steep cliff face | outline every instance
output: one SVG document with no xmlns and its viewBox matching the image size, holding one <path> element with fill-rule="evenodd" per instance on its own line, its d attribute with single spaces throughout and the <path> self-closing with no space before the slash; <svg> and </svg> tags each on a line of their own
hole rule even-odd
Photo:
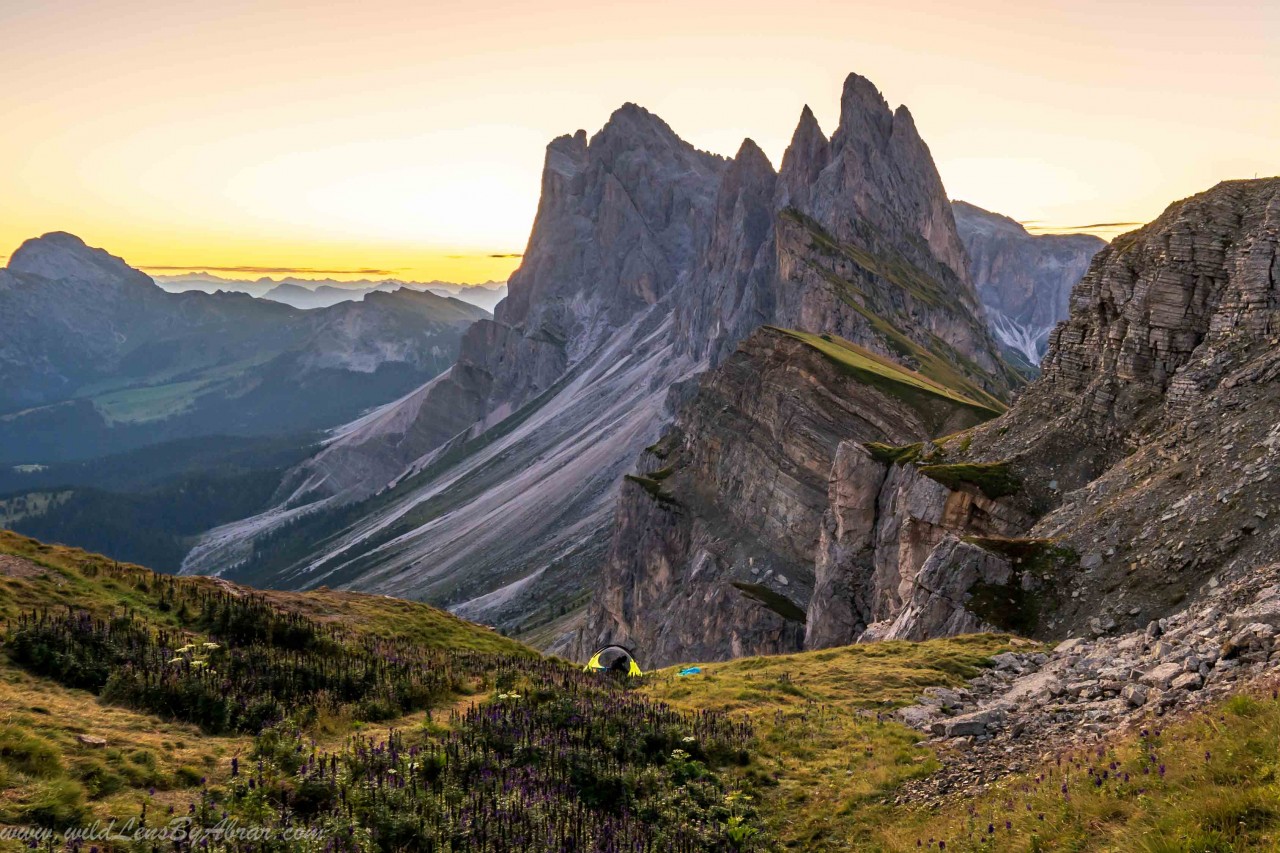
<svg viewBox="0 0 1280 853">
<path fill-rule="evenodd" d="M 931 601 L 929 616 L 936 617 L 938 605 L 952 600 L 939 583 L 922 573 L 934 548 L 955 535 L 1004 535 L 1024 529 L 1030 519 L 1000 501 L 1004 488 L 994 488 L 979 477 L 928 465 L 899 464 L 904 457 L 881 446 L 851 441 L 840 444 L 831 473 L 829 501 L 816 567 L 818 588 L 810 604 L 806 647 L 815 648 L 847 644 L 858 639 L 922 639 L 918 635 L 947 633 L 940 623 L 921 624 L 916 616 L 893 627 L 904 607 L 923 591 Z M 927 459 L 937 452 L 934 444 L 920 444 L 907 451 Z M 963 624 L 963 615 L 951 625 Z"/>
<path fill-rule="evenodd" d="M 1106 245 L 1101 239 L 1085 234 L 1032 235 L 1016 221 L 961 201 L 953 201 L 952 205 L 958 233 L 964 245 L 969 261 L 969 270 L 993 332 L 1001 343 L 1018 353 L 1033 365 L 1039 363 L 1046 349 L 1049 334 L 1057 323 L 1067 318 L 1071 291 L 1087 270 L 1094 255 Z"/>
<path fill-rule="evenodd" d="M 826 543 L 824 517 L 829 511 L 828 481 L 842 441 L 904 441 L 965 428 L 997 412 L 842 339 L 766 327 L 750 335 L 724 364 L 704 377 L 698 391 L 660 441 L 647 450 L 639 473 L 624 486 L 603 580 L 583 635 L 582 648 L 606 642 L 633 643 L 655 664 L 799 650 L 804 645 L 806 612 L 828 580 L 813 570 Z"/>
<path fill-rule="evenodd" d="M 709 243 L 694 274 L 692 288 L 700 297 L 682 302 L 675 312 L 681 351 L 719 363 L 747 333 L 763 323 L 840 335 L 919 370 L 948 365 L 980 395 L 1006 396 L 1018 379 L 1010 375 L 985 324 L 946 194 L 928 150 L 905 106 L 893 112 L 869 80 L 850 74 L 843 89 L 839 127 L 828 140 L 806 106 L 776 176 L 762 153 L 748 140 L 721 182 Z"/>
<path fill-rule="evenodd" d="M 793 360 L 806 349 L 781 333 L 756 333 L 704 382 L 657 448 L 680 448 L 674 476 L 654 505 L 646 504 L 644 488 L 625 488 L 603 583 L 592 606 L 578 651 L 601 642 L 634 642 L 659 661 L 799 649 L 803 641 L 806 608 L 843 607 L 845 618 L 866 623 L 869 613 L 853 616 L 853 595 L 834 571 L 816 571 L 830 499 L 825 484 L 841 440 L 920 440 L 996 415 L 1014 382 L 983 320 L 946 196 L 929 154 L 905 107 L 892 112 L 871 83 L 853 74 L 844 86 L 839 127 L 828 141 L 806 107 L 776 177 L 754 144 L 745 144 L 721 182 L 708 246 L 692 281 L 712 298 L 684 303 L 675 310 L 681 350 L 714 362 L 751 328 L 763 322 L 828 336 L 808 341 L 829 356 L 875 362 L 892 375 L 920 375 L 928 405 L 949 394 L 942 416 L 912 415 L 887 400 L 866 374 L 839 391 L 816 391 L 802 373 L 778 372 L 775 393 L 797 410 L 808 407 L 826 419 L 821 442 L 792 432 L 783 406 L 740 413 L 734 397 L 756 395 L 751 377 L 777 358 Z M 834 393 L 849 393 L 856 410 L 830 409 Z M 809 467 L 800 465 L 791 453 L 805 453 Z"/>
<path fill-rule="evenodd" d="M 1280 495 L 1280 355 L 1280 179 L 1228 182 L 1172 206 L 1152 224 L 1119 238 L 1098 254 L 1071 298 L 1071 318 L 1052 333 L 1041 379 L 1028 388 L 1006 415 L 947 442 L 884 451 L 894 477 L 942 472 L 949 490 L 986 486 L 997 498 L 999 526 L 966 522 L 951 527 L 921 565 L 908 603 L 898 578 L 872 584 L 881 594 L 895 588 L 904 605 L 862 636 L 921 636 L 945 630 L 948 619 L 977 619 L 1048 637 L 1129 629 L 1175 611 L 1184 601 L 1272 559 L 1280 542 L 1280 527 L 1269 508 Z M 947 614 L 927 612 L 931 589 L 954 601 Z M 868 477 L 851 468 L 845 489 L 854 493 Z M 837 627 L 823 642 L 847 642 L 857 634 Z M 875 574 L 855 569 L 849 576 L 853 581 Z"/>
</svg>

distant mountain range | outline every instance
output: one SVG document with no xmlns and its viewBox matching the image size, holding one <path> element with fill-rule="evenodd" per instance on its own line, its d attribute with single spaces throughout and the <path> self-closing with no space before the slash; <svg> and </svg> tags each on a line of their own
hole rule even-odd
<svg viewBox="0 0 1280 853">
<path fill-rule="evenodd" d="M 409 390 L 450 366 L 465 328 L 488 312 L 451 297 L 404 289 L 309 312 L 238 293 L 168 293 L 120 259 L 62 232 L 24 242 L 0 273 L 0 313 L 6 329 L 0 341 L 0 464 L 41 464 L 96 456 L 195 435 L 274 435 L 335 425 Z"/>
<path fill-rule="evenodd" d="M 231 291 L 169 293 L 120 259 L 62 232 L 25 242 L 0 275 L 0 524 L 176 571 L 194 534 L 257 509 L 273 496 L 283 472 L 307 456 L 325 431 L 411 390 L 448 367 L 456 357 L 464 331 L 489 313 L 460 299 L 407 288 L 365 294 L 363 299 L 307 310 Z"/>
<path fill-rule="evenodd" d="M 173 275 L 152 275 L 153 280 L 162 288 L 171 293 L 194 291 L 213 293 L 218 291 L 241 292 L 306 309 L 326 307 L 345 301 L 361 300 L 370 292 L 392 292 L 402 288 L 458 298 L 491 312 L 507 293 L 507 283 L 492 281 L 473 285 L 439 281 L 422 282 L 393 279 L 376 280 L 364 279 L 349 281 L 287 277 L 278 280 L 266 277 L 251 280 L 219 277 L 206 271 Z"/>
<path fill-rule="evenodd" d="M 1056 324 L 1067 319 L 1070 291 L 1084 275 L 1092 259 L 1106 244 L 1103 240 L 1088 234 L 1032 235 L 1015 220 L 962 201 L 954 201 L 952 205 L 958 233 L 969 257 L 969 270 L 993 332 L 1012 357 L 1025 359 L 1030 365 L 1038 365 L 1045 352 L 1049 335 Z"/>
</svg>

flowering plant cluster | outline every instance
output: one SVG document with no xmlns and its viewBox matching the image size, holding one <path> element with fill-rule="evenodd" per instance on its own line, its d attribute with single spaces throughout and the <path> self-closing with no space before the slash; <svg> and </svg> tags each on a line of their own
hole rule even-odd
<svg viewBox="0 0 1280 853">
<path fill-rule="evenodd" d="M 731 789 L 717 770 L 723 763 L 743 761 L 752 735 L 749 725 L 714 713 L 686 714 L 643 698 L 620 684 L 547 661 L 522 663 L 518 676 L 510 670 L 501 677 L 523 681 L 519 690 L 503 690 L 507 699 L 474 704 L 465 712 L 452 714 L 442 734 L 394 731 L 384 738 L 354 737 L 341 751 L 321 751 L 296 729 L 277 728 L 259 736 L 255 763 L 247 772 L 238 767 L 223 797 L 208 795 L 199 807 L 214 821 L 224 812 L 253 821 L 316 829 L 333 851 L 416 850 L 467 853 L 583 851 L 671 851 L 675 853 L 757 850 L 758 835 L 749 798 Z"/>
<path fill-rule="evenodd" d="M 582 671 L 562 661 L 514 654 L 458 650 L 415 641 L 361 636 L 274 606 L 264 597 L 155 578 L 147 591 L 172 620 L 135 609 L 103 616 L 71 608 L 25 612 L 6 627 L 5 648 L 16 664 L 66 685 L 94 691 L 106 702 L 196 724 L 209 733 L 254 733 L 253 754 L 230 758 L 224 772 L 202 781 L 188 806 L 145 807 L 135 819 L 141 827 L 171 826 L 176 819 L 192 831 L 166 834 L 161 848 L 150 839 L 148 851 L 431 851 L 469 853 L 580 851 L 689 853 L 764 849 L 752 802 L 725 779 L 724 768 L 748 762 L 753 733 L 748 723 L 717 712 L 681 712 L 644 696 L 632 680 Z M 373 737 L 355 733 L 340 747 L 323 749 L 310 737 L 321 714 L 354 722 L 394 720 L 426 710 L 426 722 Z M 433 719 L 431 709 L 480 691 L 470 708 Z M 230 825 L 254 828 L 252 835 L 208 831 Z"/>
</svg>

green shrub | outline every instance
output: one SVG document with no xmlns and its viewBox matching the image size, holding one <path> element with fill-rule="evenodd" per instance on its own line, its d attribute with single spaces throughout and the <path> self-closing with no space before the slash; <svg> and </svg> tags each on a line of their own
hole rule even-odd
<svg viewBox="0 0 1280 853">
<path fill-rule="evenodd" d="M 184 765 L 178 768 L 174 775 L 179 786 L 184 787 L 194 787 L 200 785 L 204 775 L 199 769 Z"/>
<path fill-rule="evenodd" d="M 91 799 L 100 799 L 111 795 L 125 788 L 127 783 L 125 777 L 112 769 L 103 761 L 95 758 L 81 762 L 75 769 L 75 776 L 84 787 Z"/>
</svg>

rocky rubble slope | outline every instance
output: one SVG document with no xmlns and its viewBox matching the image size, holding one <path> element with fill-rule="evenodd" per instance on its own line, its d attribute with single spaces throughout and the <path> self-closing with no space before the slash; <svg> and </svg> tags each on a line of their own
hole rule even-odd
<svg viewBox="0 0 1280 853">
<path fill-rule="evenodd" d="M 960 689 L 929 688 L 917 703 L 895 712 L 900 720 L 930 735 L 948 757 L 940 772 L 906 787 L 898 801 L 918 803 L 956 792 L 967 792 L 1071 749 L 1097 743 L 1129 728 L 1155 726 L 1161 716 L 1192 711 L 1280 673 L 1280 565 L 1271 563 L 1228 585 L 1213 579 L 1194 604 L 1170 616 L 1151 621 L 1145 629 L 1097 639 L 1071 638 L 1047 652 L 1005 653 L 993 658 L 994 667 Z"/>
</svg>

